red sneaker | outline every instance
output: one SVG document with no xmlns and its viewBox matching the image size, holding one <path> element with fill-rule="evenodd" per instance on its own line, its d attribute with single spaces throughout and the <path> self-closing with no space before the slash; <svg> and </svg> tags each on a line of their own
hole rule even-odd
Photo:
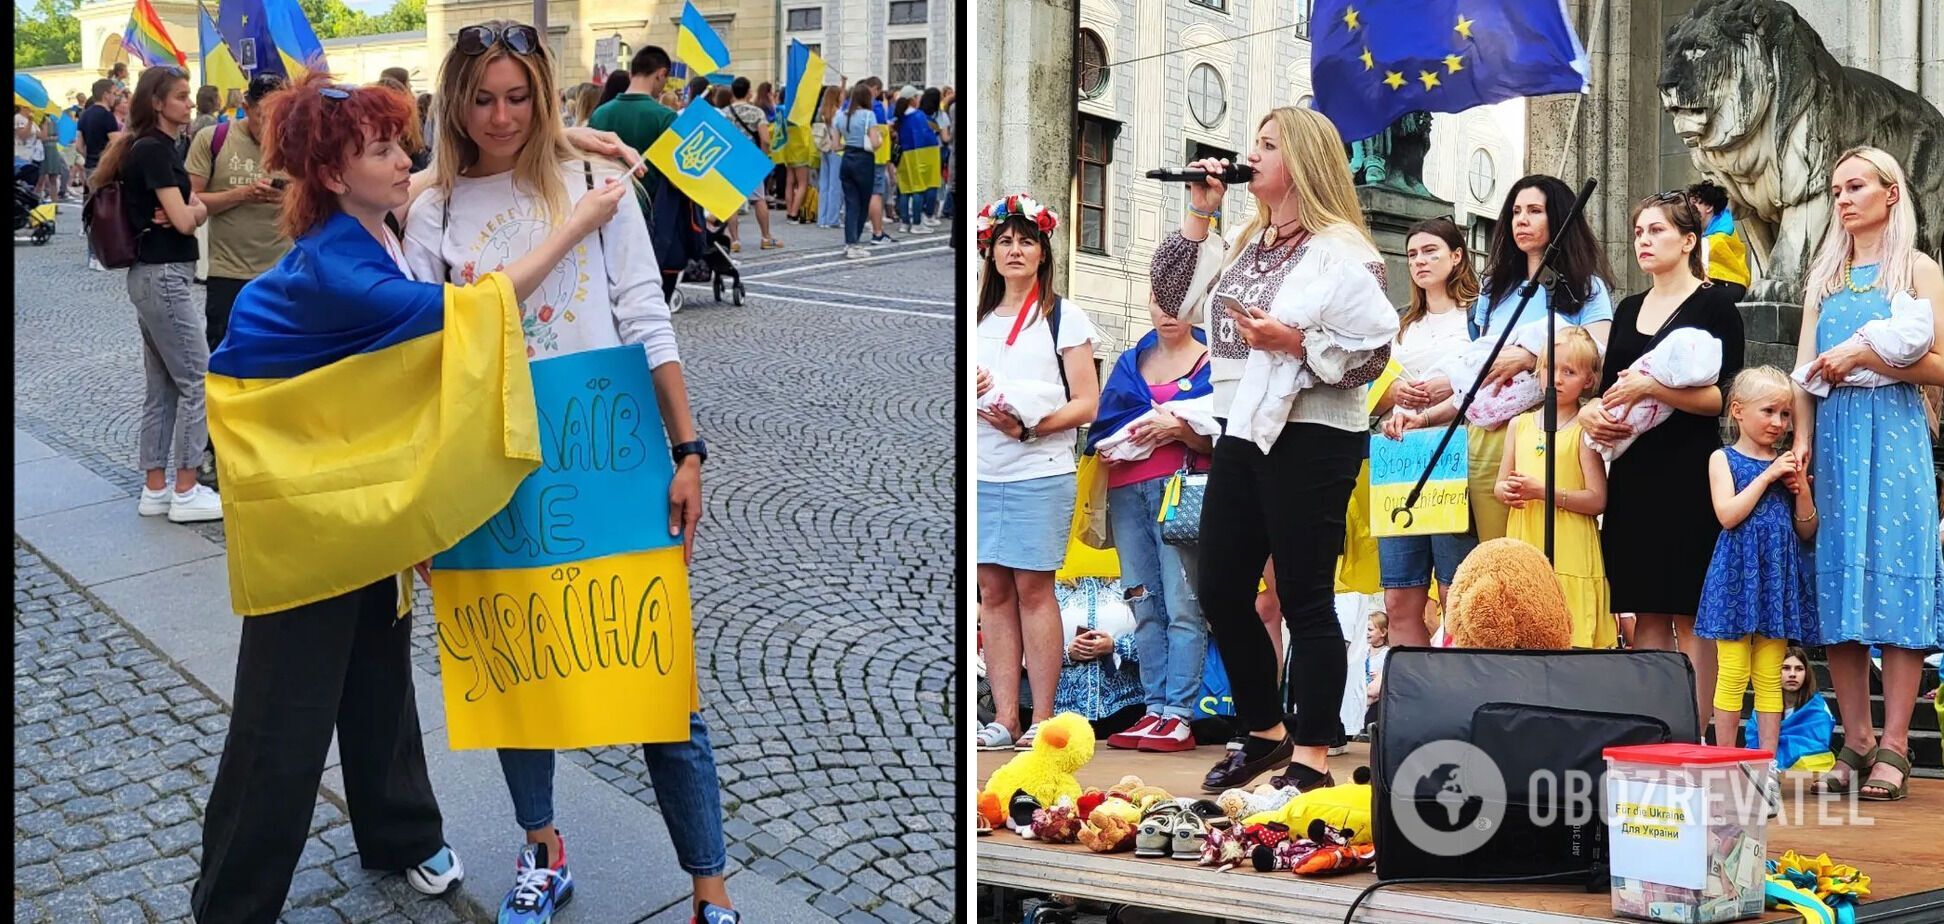
<svg viewBox="0 0 1944 924">
<path fill-rule="evenodd" d="M 1197 746 L 1188 723 L 1176 717 L 1168 717 L 1151 733 L 1139 743 L 1138 749 L 1142 751 L 1171 752 L 1191 750 Z"/>
<path fill-rule="evenodd" d="M 1109 737 L 1106 742 L 1109 747 L 1120 749 L 1145 749 L 1144 744 L 1150 734 L 1163 724 L 1163 717 L 1149 712 L 1141 718 L 1136 724 L 1124 731 Z"/>
</svg>

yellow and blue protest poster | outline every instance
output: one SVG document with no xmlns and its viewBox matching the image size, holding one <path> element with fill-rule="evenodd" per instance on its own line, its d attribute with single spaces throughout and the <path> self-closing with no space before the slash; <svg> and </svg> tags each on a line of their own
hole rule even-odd
<svg viewBox="0 0 1944 924">
<path fill-rule="evenodd" d="M 690 713 L 698 704 L 688 582 L 681 537 L 668 531 L 668 490 L 674 473 L 647 360 L 639 345 L 581 352 L 531 364 L 544 464 L 523 481 L 504 510 L 433 561 L 431 577 L 449 737 L 453 749 L 500 747 L 550 749 L 687 740 Z"/>
<path fill-rule="evenodd" d="M 646 153 L 647 160 L 691 199 L 719 220 L 726 220 L 742 206 L 775 166 L 768 154 L 713 107 L 706 105 L 689 105 Z"/>
<path fill-rule="evenodd" d="M 1441 455 L 1417 502 L 1407 512 L 1398 512 L 1435 452 L 1445 428 L 1406 431 L 1400 441 L 1377 434 L 1370 439 L 1370 512 L 1371 534 L 1377 537 L 1461 533 L 1469 528 L 1467 449 L 1465 428 L 1459 427 Z"/>
</svg>

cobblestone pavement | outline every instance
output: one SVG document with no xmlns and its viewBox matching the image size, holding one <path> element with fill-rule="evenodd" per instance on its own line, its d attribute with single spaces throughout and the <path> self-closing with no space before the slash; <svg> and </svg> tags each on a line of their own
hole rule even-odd
<svg viewBox="0 0 1944 924">
<path fill-rule="evenodd" d="M 790 249 L 739 258 L 750 296 L 744 308 L 713 305 L 706 287 L 694 287 L 675 321 L 698 426 L 711 448 L 692 584 L 702 691 L 722 778 L 731 859 L 802 892 L 816 907 L 841 920 L 947 920 L 955 907 L 952 817 L 937 807 L 956 804 L 953 719 L 956 604 L 953 265 L 943 234 L 873 249 L 870 260 L 839 261 L 840 234 L 790 226 L 779 229 Z M 134 457 L 143 379 L 136 329 L 121 274 L 86 271 L 74 211 L 62 209 L 62 233 L 45 248 L 16 247 L 16 425 L 130 492 L 140 490 Z M 653 805 L 638 748 L 602 748 L 568 754 L 617 788 Z M 418 664 L 438 673 L 430 618 L 418 620 Z M 223 528 L 217 523 L 189 527 L 220 543 Z M 420 615 L 430 615 L 429 598 L 421 589 Z M 562 826 L 571 826 L 572 806 L 562 806 Z"/>
<path fill-rule="evenodd" d="M 214 696 L 196 685 L 32 552 L 14 545 L 14 922 L 58 924 L 188 921 L 189 895 L 200 862 L 202 817 L 227 730 L 227 714 Z M 356 924 L 378 920 L 438 924 L 460 920 L 452 905 L 414 892 L 400 875 L 377 875 L 359 867 L 347 818 L 336 804 L 319 801 L 290 895 L 286 924 Z"/>
</svg>

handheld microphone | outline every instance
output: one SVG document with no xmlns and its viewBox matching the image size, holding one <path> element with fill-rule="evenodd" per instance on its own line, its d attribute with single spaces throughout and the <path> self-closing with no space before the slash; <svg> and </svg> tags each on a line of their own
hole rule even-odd
<svg viewBox="0 0 1944 924">
<path fill-rule="evenodd" d="M 1212 174 L 1197 168 L 1171 168 L 1151 170 L 1144 175 L 1148 178 L 1165 182 L 1201 183 Z M 1255 174 L 1254 168 L 1241 164 L 1231 164 L 1215 177 L 1225 184 L 1231 185 L 1250 182 Z"/>
</svg>

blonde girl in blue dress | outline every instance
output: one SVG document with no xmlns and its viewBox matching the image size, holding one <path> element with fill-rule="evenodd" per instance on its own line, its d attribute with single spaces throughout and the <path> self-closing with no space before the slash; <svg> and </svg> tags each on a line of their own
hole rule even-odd
<svg viewBox="0 0 1944 924">
<path fill-rule="evenodd" d="M 1867 321 L 1889 317 L 1891 295 L 1905 290 L 1944 309 L 1944 274 L 1933 259 L 1916 250 L 1916 217 L 1902 169 L 1889 154 L 1863 146 L 1843 153 L 1832 168 L 1829 190 L 1832 212 L 1827 232 L 1807 275 L 1797 362 L 1832 384 L 1828 397 L 1819 399 L 1795 389 L 1797 429 L 1792 451 L 1812 469 L 1815 506 L 1825 520 L 1816 533 L 1814 578 L 1818 616 L 1814 636 L 1803 643 L 1825 647 L 1845 741 L 1836 766 L 1820 783 L 1825 792 L 1857 792 L 1862 799 L 1889 801 L 1905 798 L 1909 765 L 1909 710 L 1889 709 L 1880 736 L 1871 722 L 1870 646 L 1881 648 L 1884 702 L 1914 702 L 1926 651 L 1944 647 L 1944 618 L 1940 618 L 1938 498 L 1932 471 L 1934 416 L 1920 388 L 1944 385 L 1944 327 L 1930 353 L 1908 367 L 1890 367 L 1866 345 L 1845 342 Z M 1847 387 L 1840 383 L 1857 368 L 1869 368 L 1896 381 L 1884 387 Z"/>
</svg>

